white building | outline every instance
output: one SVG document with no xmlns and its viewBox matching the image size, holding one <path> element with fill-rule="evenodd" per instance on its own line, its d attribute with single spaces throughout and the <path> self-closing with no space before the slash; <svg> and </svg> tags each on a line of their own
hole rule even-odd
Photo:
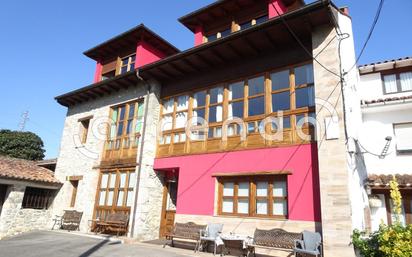
<svg viewBox="0 0 412 257">
<path fill-rule="evenodd" d="M 366 214 L 366 225 L 373 230 L 377 230 L 382 221 L 387 224 L 392 223 L 391 203 L 389 199 L 389 188 L 388 184 L 393 174 L 397 176 L 403 198 L 403 208 L 402 223 L 412 223 L 412 59 L 408 57 L 401 59 L 381 62 L 365 65 L 359 67 L 360 79 L 359 93 L 361 100 L 361 106 L 363 123 L 360 132 L 358 144 L 363 155 L 368 178 L 366 187 L 369 195 L 370 222 Z"/>
</svg>

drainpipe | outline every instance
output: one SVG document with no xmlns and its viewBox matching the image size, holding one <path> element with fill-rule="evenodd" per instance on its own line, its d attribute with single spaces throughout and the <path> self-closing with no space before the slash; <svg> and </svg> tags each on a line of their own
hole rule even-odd
<svg viewBox="0 0 412 257">
<path fill-rule="evenodd" d="M 141 140 L 141 144 L 138 163 L 137 182 L 136 180 L 135 186 L 136 190 L 135 191 L 135 196 L 133 208 L 132 221 L 131 230 L 130 234 L 133 239 L 134 234 L 135 220 L 137 207 L 138 197 L 138 193 L 140 186 L 140 177 L 142 169 L 142 165 L 143 153 L 144 145 L 146 130 L 146 124 L 147 119 L 149 102 L 150 96 L 150 91 L 151 87 L 150 86 L 139 74 L 139 70 L 137 68 L 136 73 L 136 77 L 145 85 L 146 91 L 146 99 L 144 113 L 144 124 L 142 132 Z"/>
</svg>

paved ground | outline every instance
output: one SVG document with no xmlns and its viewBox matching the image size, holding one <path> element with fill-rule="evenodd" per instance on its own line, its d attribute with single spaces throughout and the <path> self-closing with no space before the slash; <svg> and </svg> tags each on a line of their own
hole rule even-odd
<svg viewBox="0 0 412 257">
<path fill-rule="evenodd" d="M 160 245 L 138 244 L 122 244 L 119 242 L 114 242 L 66 233 L 46 231 L 28 233 L 7 239 L 0 240 L 0 257 L 52 257 L 56 256 L 61 257 L 86 257 L 90 256 L 95 257 L 145 257 L 180 257 L 193 256 L 202 257 L 209 256 L 214 256 L 209 253 L 199 253 L 193 254 L 193 251 L 174 248 L 167 248 L 163 249 Z"/>
</svg>

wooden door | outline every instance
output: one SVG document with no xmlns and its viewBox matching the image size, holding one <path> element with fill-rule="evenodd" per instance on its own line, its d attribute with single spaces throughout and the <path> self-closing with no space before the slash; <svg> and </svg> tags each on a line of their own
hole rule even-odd
<svg viewBox="0 0 412 257">
<path fill-rule="evenodd" d="M 5 201 L 7 190 L 7 186 L 5 185 L 0 185 L 0 213 L 1 215 L 2 208 Z"/>
<path fill-rule="evenodd" d="M 164 238 L 166 235 L 171 233 L 174 225 L 176 211 L 177 193 L 177 181 L 165 181 L 164 185 L 163 194 L 163 199 L 162 214 L 160 224 L 160 229 L 159 234 L 160 238 Z"/>
</svg>

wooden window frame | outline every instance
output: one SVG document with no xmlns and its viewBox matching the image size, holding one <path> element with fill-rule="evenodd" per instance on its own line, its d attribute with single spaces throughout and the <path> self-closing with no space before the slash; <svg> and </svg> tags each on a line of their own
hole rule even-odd
<svg viewBox="0 0 412 257">
<path fill-rule="evenodd" d="M 396 146 L 396 151 L 397 155 L 411 155 L 412 153 L 412 149 L 404 150 L 398 150 L 397 144 Z M 393 132 L 393 134 L 396 138 L 396 132 L 395 127 L 398 125 L 411 125 L 412 127 L 412 122 L 402 122 L 398 123 L 393 123 L 392 126 Z"/>
<path fill-rule="evenodd" d="M 218 186 L 218 199 L 217 208 L 218 206 L 217 214 L 221 216 L 228 216 L 249 217 L 281 219 L 288 219 L 288 196 L 287 175 L 279 175 L 257 176 L 237 176 L 219 177 L 217 178 Z M 286 187 L 286 196 L 282 197 L 277 197 L 273 196 L 273 185 L 275 181 L 280 181 L 285 183 Z M 275 200 L 281 200 L 286 202 L 286 215 L 273 215 L 273 204 Z M 238 197 L 238 184 L 242 182 L 249 182 L 249 197 Z M 266 199 L 268 214 L 257 214 L 256 205 L 256 201 L 259 199 Z M 268 182 L 268 192 L 266 197 L 261 196 L 257 196 L 257 192 L 256 190 L 258 182 Z M 238 201 L 243 198 L 249 200 L 248 204 L 249 208 L 249 213 L 247 214 L 238 213 Z M 223 194 L 224 182 L 234 183 L 234 196 L 224 196 Z M 223 199 L 233 199 L 233 213 L 227 213 L 223 212 Z"/>
<path fill-rule="evenodd" d="M 173 145 L 174 138 L 174 134 L 185 130 L 182 128 L 175 129 L 177 97 L 184 95 L 189 96 L 188 103 L 188 109 L 183 111 L 188 111 L 188 119 L 190 119 L 193 111 L 192 103 L 194 93 L 206 90 L 207 92 L 206 98 L 205 117 L 208 122 L 211 109 L 209 108 L 218 105 L 222 105 L 222 122 L 209 123 L 209 130 L 213 130 L 222 126 L 224 120 L 228 119 L 229 105 L 238 102 L 243 102 L 243 117 L 241 117 L 244 121 L 246 125 L 250 122 L 255 122 L 257 125 L 263 119 L 269 116 L 277 117 L 279 113 L 273 112 L 272 99 L 273 94 L 285 92 L 289 92 L 290 101 L 290 105 L 289 109 L 283 111 L 284 116 L 290 117 L 290 128 L 283 129 L 287 132 L 292 130 L 296 131 L 296 115 L 305 114 L 315 112 L 315 106 L 296 108 L 296 104 L 295 89 L 315 86 L 314 83 L 303 84 L 295 86 L 295 69 L 313 63 L 310 61 L 306 61 L 300 63 L 274 69 L 268 71 L 255 74 L 252 76 L 247 76 L 239 79 L 216 83 L 210 86 L 200 88 L 195 91 L 191 91 L 166 97 L 161 100 L 161 109 L 160 113 L 161 121 L 167 115 L 172 115 L 172 128 L 167 130 L 162 131 L 163 135 L 157 143 L 162 146 L 169 146 Z M 277 90 L 272 90 L 271 74 L 285 70 L 289 71 L 289 88 L 285 88 Z M 264 114 L 252 116 L 248 116 L 249 112 L 248 108 L 249 100 L 258 97 L 264 96 Z M 264 92 L 253 96 L 249 96 L 248 80 L 259 77 L 264 76 Z M 243 83 L 244 89 L 242 98 L 233 99 L 229 99 L 230 84 Z M 223 102 L 210 104 L 210 90 L 218 87 L 223 87 Z M 163 113 L 164 107 L 164 103 L 173 98 L 173 111 L 166 114 Z M 258 126 L 256 126 L 254 133 L 248 133 L 248 126 L 245 127 L 247 134 L 258 134 Z M 228 136 L 228 138 L 240 138 L 240 133 L 235 133 L 234 135 Z M 176 144 L 190 143 L 190 138 L 186 137 L 186 142 L 180 142 Z M 207 140 L 219 140 L 221 137 L 210 138 L 208 135 Z M 170 143 L 166 143 L 164 139 L 170 136 Z M 265 130 L 270 133 L 271 129 L 269 125 Z M 238 125 L 232 123 L 231 125 L 237 126 L 237 131 L 239 130 Z"/>
<path fill-rule="evenodd" d="M 76 200 L 77 196 L 79 181 L 80 180 L 71 180 L 70 182 L 72 186 L 72 191 L 70 205 L 71 208 L 75 207 Z"/>
<path fill-rule="evenodd" d="M 130 169 L 124 168 L 126 169 L 113 169 L 103 170 L 100 172 L 99 179 L 96 196 L 96 207 L 103 207 L 115 209 L 120 208 L 129 208 L 132 206 L 127 206 L 127 196 L 129 191 L 133 191 L 135 187 L 130 187 L 130 178 L 132 173 L 136 173 L 135 169 Z M 104 174 L 108 174 L 107 187 L 101 187 L 102 178 Z M 121 190 L 123 193 L 122 206 L 117 206 L 119 193 Z M 125 187 L 120 187 L 121 178 L 121 174 L 123 174 L 126 173 Z M 108 196 L 110 191 L 113 191 L 113 195 L 112 202 L 109 206 L 108 201 Z M 104 192 L 104 204 L 100 206 L 100 192 Z M 111 179 L 115 179 L 114 187 L 110 187 Z"/>
<path fill-rule="evenodd" d="M 107 137 L 106 150 L 117 150 L 124 149 L 137 148 L 140 136 L 141 136 L 140 132 L 136 132 L 135 129 L 138 121 L 141 120 L 143 127 L 144 125 L 143 114 L 139 115 L 138 112 L 140 106 L 144 104 L 144 101 L 140 100 L 134 100 L 132 101 L 113 106 L 110 109 L 110 120 L 113 116 L 113 112 L 117 109 L 117 116 L 115 121 L 113 121 L 115 126 L 113 127 L 109 123 Z M 130 118 L 129 115 L 130 109 L 133 104 L 134 106 L 133 118 Z M 125 113 L 123 119 L 120 118 L 121 108 L 124 108 Z M 131 131 L 127 132 L 128 122 L 130 121 L 132 123 L 131 127 Z M 121 123 L 123 127 L 122 130 L 121 135 L 117 134 Z M 115 130 L 114 138 L 111 138 L 112 133 L 112 129 L 116 129 Z M 132 138 L 134 142 L 130 142 Z"/>
<path fill-rule="evenodd" d="M 137 68 L 135 66 L 137 55 L 136 57 L 136 53 L 133 53 L 129 55 L 124 57 L 120 58 L 119 71 L 119 75 L 122 74 L 126 73 L 132 70 L 131 67 L 133 63 L 134 67 L 133 69 Z M 125 66 L 126 68 L 126 72 L 122 72 L 122 70 Z M 123 60 L 124 60 L 127 59 L 127 63 L 125 64 L 123 64 Z M 133 59 L 134 56 L 134 61 Z"/>
</svg>

